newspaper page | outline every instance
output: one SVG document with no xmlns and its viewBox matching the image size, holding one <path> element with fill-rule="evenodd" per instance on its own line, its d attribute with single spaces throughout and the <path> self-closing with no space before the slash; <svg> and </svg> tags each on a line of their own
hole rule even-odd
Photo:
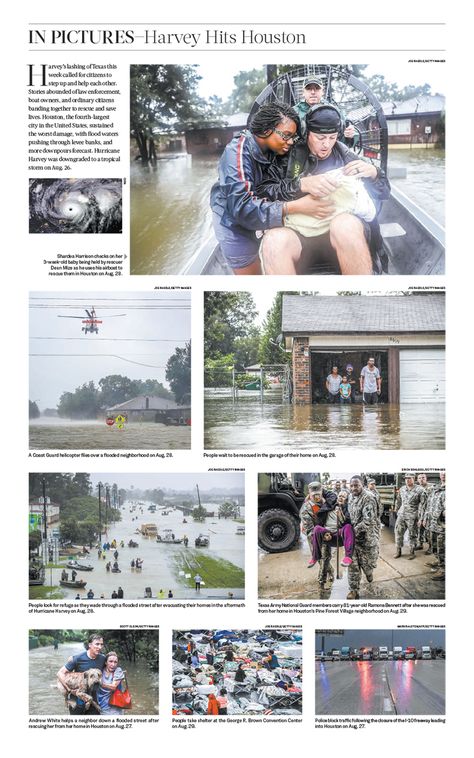
<svg viewBox="0 0 474 758">
<path fill-rule="evenodd" d="M 445 298 L 464 294 L 455 263 L 461 241 L 451 214 L 449 283 L 446 277 L 446 123 L 449 110 L 453 144 L 459 139 L 463 66 L 456 67 L 445 9 L 386 8 L 233 6 L 132 7 L 84 2 L 77 9 L 55 2 L 13 10 L 9 104 L 15 115 L 5 141 L 10 159 L 9 266 L 3 321 L 16 395 L 5 392 L 10 463 L 5 472 L 8 504 L 13 501 L 4 572 L 14 567 L 17 580 L 4 596 L 15 628 L 15 651 L 3 691 L 16 694 L 8 716 L 14 740 L 40 756 L 74 749 L 143 752 L 154 738 L 157 749 L 188 754 L 294 751 L 313 740 L 322 752 L 381 750 L 391 756 L 413 747 L 442 755 L 464 724 L 460 651 L 467 648 L 455 592 L 461 572 L 461 534 L 453 515 L 446 535 L 446 474 L 455 500 L 471 490 L 465 463 L 446 444 L 446 331 L 467 398 L 471 392 L 456 330 L 446 329 Z M 462 203 L 455 169 L 451 198 Z"/>
</svg>

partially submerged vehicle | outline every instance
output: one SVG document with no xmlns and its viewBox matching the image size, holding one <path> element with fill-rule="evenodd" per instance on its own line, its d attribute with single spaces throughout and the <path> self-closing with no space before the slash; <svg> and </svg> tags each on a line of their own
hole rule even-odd
<svg viewBox="0 0 474 758">
<path fill-rule="evenodd" d="M 195 547 L 209 547 L 210 543 L 210 537 L 206 534 L 199 534 L 197 538 L 195 540 Z"/>
<path fill-rule="evenodd" d="M 293 106 L 303 99 L 303 84 L 306 77 L 314 76 L 323 81 L 325 89 L 325 100 L 339 108 L 356 130 L 357 139 L 351 150 L 385 172 L 388 168 L 388 127 L 381 104 L 365 82 L 353 75 L 348 65 L 324 65 L 308 64 L 284 73 L 268 84 L 256 99 L 250 111 L 248 123 L 262 105 L 278 100 Z M 385 202 L 378 216 L 383 240 L 382 256 L 384 264 L 383 273 L 394 275 L 444 275 L 445 237 L 444 228 L 398 188 L 392 186 L 391 196 Z M 232 275 L 232 270 L 224 259 L 219 245 L 213 237 L 207 241 L 181 273 L 186 274 L 221 275 Z M 333 264 L 314 264 L 304 274 L 340 274 L 335 260 Z"/>
<path fill-rule="evenodd" d="M 145 523 L 140 526 L 140 532 L 143 536 L 148 537 L 156 537 L 158 532 L 157 524 L 153 523 Z"/>
<path fill-rule="evenodd" d="M 158 543 L 171 544 L 180 544 L 183 542 L 183 538 L 177 538 L 172 530 L 173 529 L 163 529 L 157 535 L 156 540 Z"/>
</svg>

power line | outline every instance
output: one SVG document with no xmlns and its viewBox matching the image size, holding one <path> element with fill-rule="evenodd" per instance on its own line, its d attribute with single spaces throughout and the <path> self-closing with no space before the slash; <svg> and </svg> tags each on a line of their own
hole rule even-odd
<svg viewBox="0 0 474 758">
<path fill-rule="evenodd" d="M 115 358 L 122 361 L 126 362 L 151 368 L 162 369 L 166 369 L 168 366 L 159 366 L 147 364 L 140 362 L 134 361 L 119 355 L 111 354 L 66 354 L 62 353 L 56 354 L 48 354 L 30 353 L 29 356 L 32 357 L 67 357 L 65 358 L 74 357 L 86 358 L 91 357 L 98 357 Z"/>
<path fill-rule="evenodd" d="M 182 342 L 187 343 L 191 339 L 165 338 L 101 338 L 97 337 L 91 338 L 87 337 L 56 337 L 43 336 L 39 337 L 30 337 L 31 340 L 64 340 L 85 341 L 89 342 L 93 339 L 94 342 L 99 341 L 114 341 L 137 342 L 173 342 L 171 343 Z"/>
</svg>

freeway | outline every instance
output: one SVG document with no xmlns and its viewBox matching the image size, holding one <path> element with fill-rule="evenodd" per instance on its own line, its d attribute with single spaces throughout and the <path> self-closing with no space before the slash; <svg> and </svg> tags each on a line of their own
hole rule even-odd
<svg viewBox="0 0 474 758">
<path fill-rule="evenodd" d="M 445 713 L 445 660 L 440 660 L 390 661 L 348 661 L 316 663 L 316 715 L 437 715 Z"/>
</svg>

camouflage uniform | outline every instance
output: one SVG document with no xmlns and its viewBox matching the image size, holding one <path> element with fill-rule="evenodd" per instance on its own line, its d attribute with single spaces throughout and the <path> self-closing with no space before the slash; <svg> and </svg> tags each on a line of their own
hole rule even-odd
<svg viewBox="0 0 474 758">
<path fill-rule="evenodd" d="M 425 516 L 429 507 L 433 492 L 433 486 L 428 484 L 426 487 L 422 487 L 425 493 L 425 497 L 422 503 L 420 504 L 418 512 L 418 521 L 421 523 L 418 527 L 418 542 L 422 547 L 425 541 L 430 545 L 430 539 L 428 527 L 426 525 L 425 520 Z"/>
<path fill-rule="evenodd" d="M 433 509 L 435 503 L 434 494 L 437 487 L 431 487 L 428 494 L 426 506 L 424 510 L 422 522 L 425 532 L 425 538 L 428 544 L 428 549 L 425 554 L 437 554 L 437 542 L 436 535 L 431 530 L 431 524 Z"/>
<path fill-rule="evenodd" d="M 312 536 L 314 528 L 316 524 L 316 515 L 313 511 L 311 502 L 307 499 L 300 510 L 300 518 L 302 530 L 306 537 L 311 555 L 313 550 Z M 323 583 L 328 576 L 332 580 L 335 574 L 330 564 L 331 558 L 331 549 L 326 544 L 322 544 L 322 555 L 318 580 Z"/>
<path fill-rule="evenodd" d="M 382 504 L 380 495 L 376 489 L 372 490 L 368 490 L 373 496 L 376 502 L 376 511 L 379 522 L 380 522 L 383 511 L 383 506 Z"/>
<path fill-rule="evenodd" d="M 410 489 L 404 484 L 400 489 L 397 499 L 397 518 L 395 526 L 395 537 L 396 545 L 399 550 L 403 547 L 404 534 L 408 528 L 409 534 L 410 549 L 412 553 L 415 549 L 417 541 L 418 529 L 418 512 L 421 505 L 423 507 L 427 495 L 421 486 L 415 485 Z"/>
<path fill-rule="evenodd" d="M 348 567 L 349 586 L 351 590 L 358 592 L 363 571 L 368 581 L 372 581 L 372 574 L 377 562 L 379 551 L 379 525 L 376 500 L 372 493 L 364 488 L 359 496 L 351 494 L 349 498 L 348 507 L 351 521 L 355 534 L 355 545 L 352 564 Z"/>
<path fill-rule="evenodd" d="M 430 523 L 430 531 L 434 540 L 436 540 L 439 569 L 445 571 L 445 486 L 441 484 L 435 488 L 432 497 L 433 502 Z"/>
</svg>

